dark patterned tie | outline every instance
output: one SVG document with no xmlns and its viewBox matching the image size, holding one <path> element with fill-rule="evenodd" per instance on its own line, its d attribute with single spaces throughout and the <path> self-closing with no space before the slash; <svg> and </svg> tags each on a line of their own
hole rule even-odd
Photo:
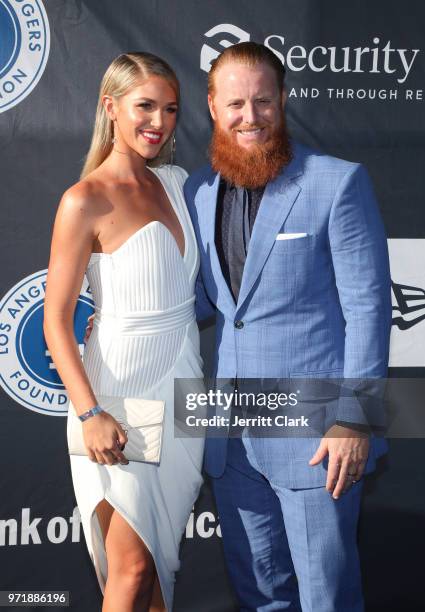
<svg viewBox="0 0 425 612">
<path fill-rule="evenodd" d="M 250 238 L 249 213 L 249 193 L 245 188 L 239 187 L 234 187 L 232 203 L 229 209 L 229 216 L 228 220 L 229 226 L 228 255 L 230 278 L 232 292 L 236 302 L 238 299 L 247 252 Z"/>
</svg>

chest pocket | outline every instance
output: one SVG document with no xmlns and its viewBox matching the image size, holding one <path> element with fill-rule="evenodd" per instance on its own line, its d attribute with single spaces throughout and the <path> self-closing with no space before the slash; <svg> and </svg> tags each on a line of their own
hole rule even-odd
<svg viewBox="0 0 425 612">
<path fill-rule="evenodd" d="M 312 234 L 308 234 L 304 236 L 288 238 L 284 238 L 285 234 L 279 234 L 276 238 L 275 243 L 272 248 L 272 253 L 275 251 L 280 254 L 301 252 L 307 249 L 311 249 L 315 242 L 316 236 Z"/>
<path fill-rule="evenodd" d="M 290 277 L 295 277 L 296 273 L 307 272 L 311 267 L 313 262 L 314 248 L 316 241 L 316 236 L 308 234 L 304 237 L 275 240 L 270 253 L 263 272 L 269 278 L 275 280 L 285 280 L 287 283 Z"/>
</svg>

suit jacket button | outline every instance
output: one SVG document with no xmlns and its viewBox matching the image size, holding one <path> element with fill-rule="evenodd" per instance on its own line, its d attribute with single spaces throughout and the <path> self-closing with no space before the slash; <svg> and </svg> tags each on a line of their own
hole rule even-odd
<svg viewBox="0 0 425 612">
<path fill-rule="evenodd" d="M 239 320 L 235 321 L 234 325 L 236 329 L 242 329 L 244 326 L 244 324 L 242 320 Z"/>
</svg>

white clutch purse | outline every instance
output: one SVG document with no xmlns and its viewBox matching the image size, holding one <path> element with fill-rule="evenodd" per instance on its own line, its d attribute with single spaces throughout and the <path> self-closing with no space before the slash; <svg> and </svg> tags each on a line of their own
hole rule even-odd
<svg viewBox="0 0 425 612">
<path fill-rule="evenodd" d="M 138 398 L 129 398 L 102 396 L 96 396 L 100 407 L 113 416 L 125 431 L 128 439 L 123 452 L 126 458 L 131 461 L 145 462 L 159 464 L 161 452 L 165 402 L 158 400 L 150 400 Z M 70 455 L 87 455 L 86 449 L 83 438 L 83 424 L 79 419 L 70 400 L 69 407 L 68 445 Z"/>
</svg>

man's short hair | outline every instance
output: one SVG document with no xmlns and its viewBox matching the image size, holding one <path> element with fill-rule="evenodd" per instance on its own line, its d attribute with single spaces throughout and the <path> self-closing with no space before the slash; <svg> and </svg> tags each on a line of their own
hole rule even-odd
<svg viewBox="0 0 425 612">
<path fill-rule="evenodd" d="M 284 66 L 277 56 L 265 45 L 253 42 L 242 42 L 229 47 L 222 52 L 211 64 L 211 68 L 208 77 L 208 92 L 211 96 L 215 93 L 214 80 L 214 76 L 218 69 L 226 63 L 233 62 L 245 64 L 249 66 L 254 66 L 260 63 L 264 63 L 270 66 L 275 73 L 279 89 L 282 93 L 284 86 L 285 70 Z"/>
</svg>

